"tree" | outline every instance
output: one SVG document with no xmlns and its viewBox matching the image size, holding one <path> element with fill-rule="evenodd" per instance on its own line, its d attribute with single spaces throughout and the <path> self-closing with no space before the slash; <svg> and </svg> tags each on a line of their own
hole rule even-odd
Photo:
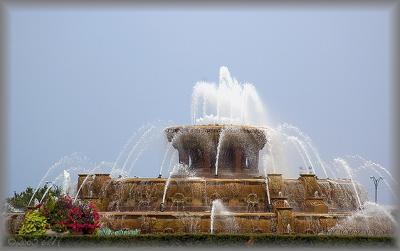
<svg viewBox="0 0 400 251">
<path fill-rule="evenodd" d="M 18 193 L 14 191 L 14 195 L 11 197 L 7 198 L 7 203 L 8 203 L 13 207 L 17 209 L 23 210 L 24 209 L 28 206 L 28 204 L 34 193 L 34 189 L 32 187 L 28 187 L 23 191 L 19 193 Z M 39 202 L 40 201 L 48 188 L 47 184 L 43 185 L 45 186 L 39 188 L 31 202 L 31 207 L 33 204 L 33 202 L 36 198 Z M 50 189 L 48 193 L 51 193 L 57 197 L 61 195 L 62 191 L 61 187 L 55 185 Z"/>
</svg>

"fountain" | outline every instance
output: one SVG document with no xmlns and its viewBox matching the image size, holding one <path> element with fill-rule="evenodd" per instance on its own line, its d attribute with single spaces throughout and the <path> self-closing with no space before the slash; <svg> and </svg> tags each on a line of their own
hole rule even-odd
<svg viewBox="0 0 400 251">
<path fill-rule="evenodd" d="M 323 161 L 309 138 L 295 127 L 285 124 L 275 129 L 266 125 L 266 112 L 260 98 L 252 84 L 241 84 L 231 77 L 227 67 L 221 67 L 219 85 L 199 81 L 194 87 L 192 98 L 192 124 L 183 126 L 170 126 L 162 129 L 166 140 L 166 147 L 156 178 L 131 178 L 127 176 L 148 144 L 154 137 L 155 126 L 151 125 L 141 128 L 126 144 L 108 173 L 97 172 L 97 166 L 85 169 L 87 173 L 79 173 L 75 198 L 94 203 L 103 219 L 112 223 L 114 229 L 137 228 L 146 233 L 197 232 L 216 234 L 224 232 L 233 233 L 277 233 L 344 232 L 349 224 L 357 219 L 370 217 L 383 208 L 375 206 L 373 210 L 363 210 L 366 198 L 363 188 L 355 180 L 348 164 L 344 159 L 336 158 L 332 167 Z M 292 149 L 309 171 L 291 174 L 282 155 Z M 328 179 L 328 172 L 334 174 L 338 166 L 345 169 L 346 179 Z M 70 175 L 67 168 L 64 173 L 64 191 L 70 191 Z M 365 163 L 367 167 L 376 166 L 375 170 L 382 173 L 387 171 L 373 163 Z M 169 176 L 164 178 L 162 173 L 169 163 Z M 388 213 L 379 215 L 388 218 Z M 324 175 L 322 179 L 317 176 Z"/>
<path fill-rule="evenodd" d="M 274 129 L 265 125 L 265 110 L 252 84 L 241 84 L 231 77 L 226 67 L 220 69 L 220 82 L 218 86 L 203 82 L 196 83 L 192 97 L 192 125 L 167 127 L 163 130 L 168 141 L 157 178 L 132 178 L 122 177 L 114 178 L 107 174 L 95 174 L 93 182 L 87 182 L 88 174 L 79 176 L 78 189 L 80 199 L 93 201 L 101 211 L 107 212 L 108 217 L 114 216 L 116 221 L 122 221 L 119 225 L 140 228 L 143 224 L 143 217 L 147 217 L 145 222 L 155 222 L 150 231 L 157 232 L 175 232 L 196 227 L 196 231 L 215 233 L 218 224 L 235 226 L 221 232 L 249 232 L 306 233 L 311 221 L 322 229 L 329 229 L 352 215 L 360 209 L 365 200 L 360 194 L 361 189 L 350 174 L 349 179 L 331 180 L 327 178 L 329 169 L 321 159 L 310 139 L 296 128 L 286 124 Z M 297 178 L 284 178 L 275 165 L 279 161 L 273 153 L 278 150 L 286 150 L 290 145 L 295 148 L 309 172 L 303 173 Z M 136 144 L 131 142 L 131 149 L 125 148 L 126 156 L 125 162 L 118 156 L 122 171 L 127 168 L 127 162 L 132 159 L 139 143 L 146 141 L 146 136 L 155 128 L 151 126 L 144 129 Z M 262 152 L 270 156 L 273 173 L 268 173 L 266 166 L 260 167 L 260 154 Z M 167 178 L 162 178 L 162 170 L 169 161 L 170 171 Z M 315 166 L 325 176 L 324 180 L 317 177 Z M 113 212 L 116 207 L 110 207 L 109 203 L 118 203 L 118 212 Z M 177 164 L 172 164 L 176 155 Z M 279 140 L 281 145 L 273 145 Z M 114 165 L 113 170 L 119 169 Z"/>
</svg>

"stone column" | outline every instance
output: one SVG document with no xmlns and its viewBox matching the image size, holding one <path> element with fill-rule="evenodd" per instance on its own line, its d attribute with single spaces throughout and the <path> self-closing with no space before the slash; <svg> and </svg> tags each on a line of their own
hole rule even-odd
<svg viewBox="0 0 400 251">
<path fill-rule="evenodd" d="M 211 163 L 210 152 L 206 150 L 204 150 L 203 162 L 203 166 L 202 168 L 204 172 L 210 172 L 210 173 L 212 172 L 211 167 Z"/>
<path fill-rule="evenodd" d="M 258 170 L 259 153 L 257 150 L 256 153 L 253 155 L 255 155 L 252 160 L 251 167 L 253 170 Z"/>
<path fill-rule="evenodd" d="M 238 173 L 242 172 L 241 162 L 242 156 L 242 152 L 240 148 L 238 147 L 236 147 L 234 151 L 234 170 L 237 174 Z"/>
<path fill-rule="evenodd" d="M 179 163 L 187 165 L 189 165 L 189 155 L 187 151 L 185 149 L 181 148 L 180 150 L 179 148 Z"/>
</svg>

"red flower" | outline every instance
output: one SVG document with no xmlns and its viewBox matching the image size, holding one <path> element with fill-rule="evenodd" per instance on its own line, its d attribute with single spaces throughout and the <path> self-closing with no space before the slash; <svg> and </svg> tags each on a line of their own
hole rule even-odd
<svg viewBox="0 0 400 251">
<path fill-rule="evenodd" d="M 89 203 L 89 205 L 82 203 L 78 203 L 77 205 L 73 205 L 67 212 L 68 223 L 66 225 L 71 229 L 76 232 L 91 232 L 95 229 L 99 227 L 99 220 L 100 218 L 94 205 Z"/>
</svg>

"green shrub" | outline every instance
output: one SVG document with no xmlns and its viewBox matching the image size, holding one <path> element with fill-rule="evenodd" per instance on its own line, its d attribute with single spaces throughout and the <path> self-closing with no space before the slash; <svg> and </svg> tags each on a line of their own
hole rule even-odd
<svg viewBox="0 0 400 251">
<path fill-rule="evenodd" d="M 135 236 L 140 234 L 140 230 L 136 229 L 130 229 L 128 230 L 118 230 L 114 232 L 114 235 L 117 236 Z"/>
<path fill-rule="evenodd" d="M 98 229 L 98 231 L 96 233 L 97 236 L 135 236 L 140 234 L 140 230 L 136 229 L 129 229 L 117 230 L 115 231 L 109 228 L 105 227 Z"/>
<path fill-rule="evenodd" d="M 69 235 L 58 237 L 56 242 L 62 247 L 89 247 L 120 246 L 135 247 L 145 246 L 156 247 L 154 246 L 205 247 L 242 247 L 246 246 L 263 247 L 336 247 L 348 248 L 351 247 L 363 247 L 381 249 L 387 247 L 396 247 L 396 241 L 394 237 L 348 236 L 324 236 L 302 235 L 282 235 L 260 234 L 237 234 L 233 235 L 221 234 L 214 235 L 203 233 L 205 234 L 142 234 L 134 236 L 128 236 L 124 235 L 120 236 L 111 235 L 107 236 L 93 235 Z M 30 236 L 13 236 L 14 240 L 30 240 L 34 239 L 39 241 L 48 239 L 47 235 L 38 237 Z"/>
<path fill-rule="evenodd" d="M 45 232 L 48 224 L 47 223 L 46 217 L 42 215 L 39 211 L 29 211 L 25 214 L 25 218 L 21 227 L 18 233 L 20 235 L 35 235 L 35 236 L 39 235 L 43 235 Z"/>
<path fill-rule="evenodd" d="M 101 236 L 112 236 L 114 233 L 115 232 L 111 229 L 107 227 L 103 227 L 101 228 L 96 231 L 96 235 Z"/>
</svg>

